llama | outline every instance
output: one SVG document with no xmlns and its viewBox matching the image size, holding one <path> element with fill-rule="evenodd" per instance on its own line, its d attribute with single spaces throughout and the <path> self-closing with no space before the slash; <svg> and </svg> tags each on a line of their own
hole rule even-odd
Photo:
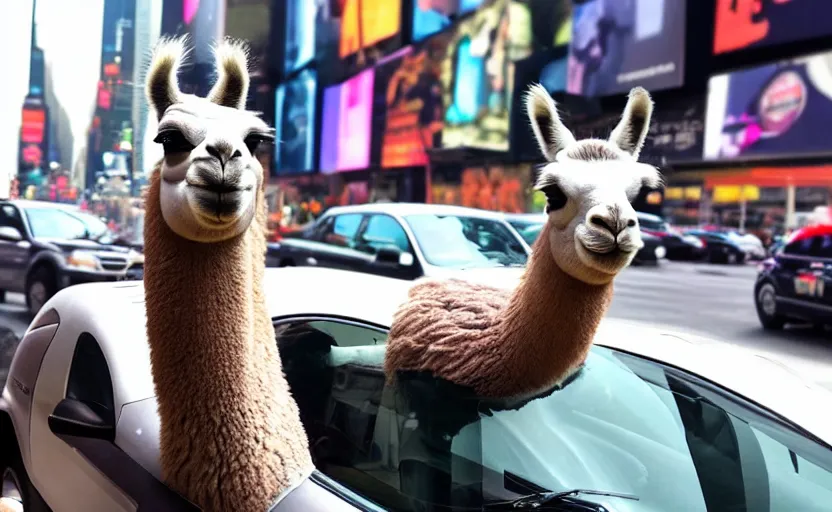
<svg viewBox="0 0 832 512">
<path fill-rule="evenodd" d="M 148 340 L 160 419 L 160 460 L 163 479 L 169 486 L 205 510 L 265 511 L 280 495 L 300 484 L 314 470 L 308 448 L 308 441 L 282 371 L 273 328 L 266 309 L 263 284 L 266 216 L 262 168 L 253 154 L 259 142 L 273 138 L 273 131 L 255 114 L 244 109 L 249 83 L 246 46 L 228 39 L 216 47 L 218 80 L 206 98 L 181 93 L 176 74 L 185 53 L 186 39 L 164 39 L 155 49 L 145 89 L 159 122 L 157 141 L 163 145 L 165 154 L 152 175 L 146 200 L 145 253 L 145 286 Z"/>
<path fill-rule="evenodd" d="M 407 301 L 395 314 L 385 359 L 385 374 L 392 381 L 398 371 L 420 371 L 471 388 L 484 398 L 529 397 L 563 383 L 583 364 L 600 321 L 612 299 L 614 277 L 630 263 L 638 250 L 643 247 L 636 213 L 630 203 L 644 186 L 658 187 L 662 180 L 656 168 L 636 161 L 647 134 L 653 106 L 651 98 L 644 88 L 632 88 L 620 122 L 607 140 L 595 139 L 576 140 L 560 119 L 554 102 L 542 85 L 532 85 L 526 97 L 527 112 L 540 149 L 547 160 L 535 187 L 546 195 L 548 220 L 535 244 L 526 269 L 516 290 L 508 291 L 456 279 L 423 281 L 412 286 Z"/>
</svg>

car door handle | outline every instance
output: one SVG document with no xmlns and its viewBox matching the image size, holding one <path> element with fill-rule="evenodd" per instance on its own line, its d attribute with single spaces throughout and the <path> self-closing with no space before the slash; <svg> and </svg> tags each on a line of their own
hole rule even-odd
<svg viewBox="0 0 832 512">
<path fill-rule="evenodd" d="M 308 257 L 306 260 L 307 264 L 313 266 L 317 265 L 318 263 L 318 262 L 315 258 L 311 257 Z"/>
</svg>

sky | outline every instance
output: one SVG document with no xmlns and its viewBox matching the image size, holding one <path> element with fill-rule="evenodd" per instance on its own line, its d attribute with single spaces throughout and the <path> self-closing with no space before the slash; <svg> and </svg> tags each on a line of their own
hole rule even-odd
<svg viewBox="0 0 832 512">
<path fill-rule="evenodd" d="M 38 0 L 36 16 L 38 45 L 44 50 L 46 60 L 52 64 L 52 77 L 58 99 L 67 111 L 75 140 L 83 140 L 94 110 L 96 89 L 100 65 L 103 0 Z M 3 12 L 0 18 L 0 47 L 16 49 L 3 54 L 6 81 L 0 95 L 0 184 L 0 197 L 7 197 L 10 177 L 16 172 L 21 110 L 27 91 L 29 76 L 32 0 L 3 1 Z M 76 144 L 73 162 L 77 159 L 82 144 Z"/>
</svg>

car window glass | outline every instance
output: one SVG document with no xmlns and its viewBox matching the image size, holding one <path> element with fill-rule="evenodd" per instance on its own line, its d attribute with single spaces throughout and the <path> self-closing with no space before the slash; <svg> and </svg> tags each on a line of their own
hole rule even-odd
<svg viewBox="0 0 832 512">
<path fill-rule="evenodd" d="M 17 208 L 8 204 L 0 206 L 0 226 L 7 227 L 12 227 L 20 231 L 21 235 L 25 234 L 24 228 L 20 214 Z"/>
<path fill-rule="evenodd" d="M 450 215 L 419 214 L 405 217 L 424 256 L 428 263 L 440 267 L 461 268 L 505 266 L 524 266 L 528 257 L 527 252 L 505 224 L 497 220 Z"/>
<path fill-rule="evenodd" d="M 450 383 L 421 374 L 398 374 L 392 381 L 385 378 L 382 334 L 340 330 L 335 323 L 305 322 L 278 329 L 280 347 L 293 395 L 298 400 L 317 468 L 344 485 L 391 510 L 415 511 L 436 508 L 443 510 L 479 510 L 487 503 L 510 499 L 538 490 L 594 489 L 636 495 L 640 501 L 590 495 L 573 496 L 587 503 L 606 503 L 613 510 L 675 510 L 680 502 L 691 510 L 761 510 L 781 511 L 817 509 L 816 504 L 832 502 L 832 458 L 826 448 L 741 404 L 739 397 L 723 398 L 706 385 L 660 364 L 594 345 L 582 370 L 564 385 L 532 398 L 489 403 Z M 341 349 L 341 341 L 358 344 Z"/>
<path fill-rule="evenodd" d="M 355 243 L 355 237 L 363 219 L 363 214 L 345 214 L 335 216 L 334 220 L 327 227 L 323 236 L 322 241 L 329 244 L 344 247 L 354 247 Z"/>
<path fill-rule="evenodd" d="M 810 237 L 808 238 L 804 238 L 793 242 L 786 245 L 783 251 L 784 254 L 802 256 L 808 256 L 814 240 L 814 238 Z"/>
<path fill-rule="evenodd" d="M 410 252 L 410 245 L 406 233 L 398 221 L 393 217 L 386 215 L 374 215 L 369 218 L 365 229 L 362 235 L 358 249 L 372 254 L 376 253 L 379 248 L 385 246 L 393 245 L 403 252 Z"/>
<path fill-rule="evenodd" d="M 32 235 L 36 238 L 71 239 L 81 239 L 89 236 L 88 230 L 84 222 L 75 217 L 56 208 L 26 208 L 25 213 L 32 231 Z"/>
</svg>

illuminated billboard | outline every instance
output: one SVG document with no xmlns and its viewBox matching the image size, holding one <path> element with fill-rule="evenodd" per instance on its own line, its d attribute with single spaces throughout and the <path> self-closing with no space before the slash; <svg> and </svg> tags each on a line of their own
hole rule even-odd
<svg viewBox="0 0 832 512">
<path fill-rule="evenodd" d="M 372 132 L 372 124 L 374 69 L 369 68 L 341 84 L 327 88 L 324 92 L 323 103 L 323 115 L 321 133 L 320 166 L 322 173 L 329 173 L 368 168 L 370 159 L 370 147 Z"/>
<path fill-rule="evenodd" d="M 343 15 L 341 26 L 339 50 L 339 55 L 343 58 L 355 53 L 361 49 L 372 46 L 399 33 L 401 22 L 401 12 L 402 0 L 344 0 Z"/>
<path fill-rule="evenodd" d="M 278 87 L 275 92 L 275 120 L 276 132 L 275 155 L 275 165 L 276 175 L 311 171 L 314 166 L 314 140 L 315 98 L 317 83 L 315 73 L 310 70 L 305 70 L 295 79 Z"/>
</svg>

